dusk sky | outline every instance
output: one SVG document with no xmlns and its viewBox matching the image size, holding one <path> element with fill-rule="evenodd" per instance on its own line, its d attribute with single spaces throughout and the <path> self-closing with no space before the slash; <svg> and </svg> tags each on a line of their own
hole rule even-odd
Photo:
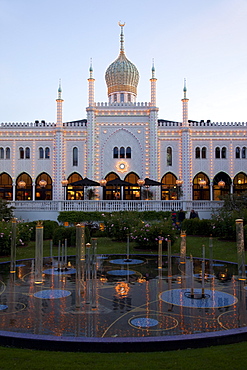
<svg viewBox="0 0 247 370">
<path fill-rule="evenodd" d="M 187 96 L 189 100 L 189 119 L 195 120 L 210 119 L 215 122 L 247 121 L 247 0 L 152 0 L 129 0 L 123 1 L 103 0 L 0 0 L 0 48 L 1 52 L 0 67 L 0 122 L 31 122 L 44 119 L 48 122 L 56 122 L 56 101 L 59 78 L 62 82 L 63 112 L 63 120 L 68 121 L 86 118 L 87 97 L 90 60 L 92 57 L 95 82 L 95 102 L 104 102 L 108 100 L 104 75 L 107 68 L 118 56 L 120 28 L 118 22 L 125 22 L 125 50 L 127 58 L 136 65 L 140 74 L 137 101 L 142 102 L 150 101 L 150 83 L 152 60 L 154 58 L 157 81 L 157 105 L 159 109 L 159 118 L 177 121 L 182 121 L 181 100 L 183 96 L 183 80 L 187 79 Z"/>
</svg>

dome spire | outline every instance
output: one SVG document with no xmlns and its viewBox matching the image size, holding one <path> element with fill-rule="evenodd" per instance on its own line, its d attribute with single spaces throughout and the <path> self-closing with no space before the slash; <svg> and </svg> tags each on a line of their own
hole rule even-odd
<svg viewBox="0 0 247 370">
<path fill-rule="evenodd" d="M 120 22 L 118 23 L 121 28 L 120 39 L 120 53 L 123 54 L 124 54 L 124 36 L 123 27 L 125 26 L 125 22 L 123 23 Z"/>
<path fill-rule="evenodd" d="M 124 50 L 124 39 L 123 28 L 126 23 L 118 23 L 121 28 L 120 41 L 120 52 L 117 58 L 107 69 L 105 74 L 105 78 L 107 86 L 108 92 L 109 102 L 131 102 L 131 103 L 135 102 L 137 93 L 137 87 L 139 80 L 139 73 L 135 65 L 127 59 Z"/>
<path fill-rule="evenodd" d="M 184 99 L 186 99 L 186 94 L 187 90 L 186 83 L 186 78 L 184 78 L 184 86 L 183 90 L 184 94 Z"/>
<path fill-rule="evenodd" d="M 90 74 L 90 78 L 93 78 L 93 71 L 92 58 L 90 58 L 90 66 L 89 70 Z"/>
<path fill-rule="evenodd" d="M 61 87 L 61 79 L 59 79 L 58 95 L 58 99 L 61 99 L 62 88 Z"/>
</svg>

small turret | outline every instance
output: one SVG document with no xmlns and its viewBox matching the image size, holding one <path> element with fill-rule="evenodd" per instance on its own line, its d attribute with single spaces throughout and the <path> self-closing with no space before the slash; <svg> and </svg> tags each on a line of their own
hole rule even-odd
<svg viewBox="0 0 247 370">
<path fill-rule="evenodd" d="M 187 94 L 186 79 L 184 79 L 184 86 L 183 90 L 184 96 L 182 100 L 182 117 L 183 121 L 182 125 L 186 127 L 187 125 L 188 127 L 188 103 L 189 99 L 187 99 Z"/>
<path fill-rule="evenodd" d="M 58 98 L 56 99 L 57 105 L 57 124 L 56 122 L 57 127 L 61 127 L 63 126 L 62 117 L 62 104 L 63 102 L 62 95 L 61 80 L 59 80 L 58 94 Z"/>
<path fill-rule="evenodd" d="M 90 59 L 89 77 L 88 80 L 88 102 L 89 106 L 93 106 L 94 104 L 94 85 L 95 79 L 93 77 L 93 72 L 92 59 Z"/>
<path fill-rule="evenodd" d="M 155 77 L 155 70 L 154 61 L 153 59 L 152 66 L 152 78 L 150 79 L 151 85 L 151 106 L 156 106 L 156 83 L 157 79 Z"/>
</svg>

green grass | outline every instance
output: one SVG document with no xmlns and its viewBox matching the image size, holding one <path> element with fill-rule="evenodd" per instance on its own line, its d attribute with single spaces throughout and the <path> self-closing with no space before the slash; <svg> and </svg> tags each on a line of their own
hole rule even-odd
<svg viewBox="0 0 247 370">
<path fill-rule="evenodd" d="M 39 370 L 44 369 L 61 370 L 65 369 L 108 370 L 114 369 L 121 370 L 129 370 L 141 368 L 141 370 L 154 370 L 158 369 L 175 370 L 205 370 L 213 370 L 220 367 L 225 370 L 243 370 L 247 368 L 247 342 L 242 343 L 199 349 L 191 349 L 175 351 L 159 352 L 133 353 L 70 353 L 21 349 L 0 347 L 0 370 L 5 370 L 16 368 L 19 370 L 26 369 Z M 213 258 L 237 262 L 236 243 L 232 242 L 213 239 Z M 199 237 L 187 237 L 187 255 L 191 254 L 195 257 L 201 257 L 202 245 L 206 246 L 206 257 L 209 257 L 209 238 Z M 113 241 L 108 238 L 98 238 L 98 254 L 117 253 L 126 253 L 126 243 L 122 243 Z M 31 242 L 28 246 L 17 248 L 17 259 L 34 258 L 35 250 L 35 244 Z M 153 251 L 141 251 L 133 248 L 136 247 L 132 242 L 130 245 L 130 253 L 157 253 Z M 44 241 L 44 256 L 50 256 L 50 245 L 49 241 Z M 172 248 L 172 254 L 179 254 L 179 238 Z M 75 248 L 68 247 L 68 254 L 75 255 Z M 53 248 L 53 254 L 56 255 L 58 248 Z M 0 258 L 0 261 L 9 260 L 9 256 L 5 258 Z"/>
<path fill-rule="evenodd" d="M 13 348 L 14 349 L 0 347 L 0 370 L 14 369 L 23 370 L 29 369 L 36 370 L 46 369 L 59 370 L 77 369 L 96 370 L 134 370 L 138 369 L 145 370 L 158 370 L 162 369 L 171 370 L 214 370 L 218 368 L 226 370 L 245 370 L 247 366 L 247 343 L 236 344 L 199 349 L 191 349 L 165 352 L 123 353 L 89 353 L 53 352 L 33 350 L 29 350 Z"/>
</svg>

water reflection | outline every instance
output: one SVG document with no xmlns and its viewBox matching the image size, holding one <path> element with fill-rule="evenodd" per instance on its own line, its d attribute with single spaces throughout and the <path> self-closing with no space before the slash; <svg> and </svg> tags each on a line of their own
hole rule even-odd
<svg viewBox="0 0 247 370">
<path fill-rule="evenodd" d="M 168 257 L 163 257 L 162 266 L 158 266 L 158 257 L 141 255 L 135 256 L 137 263 L 129 266 L 126 262 L 122 263 L 124 256 L 98 256 L 92 262 L 96 267 L 95 274 L 90 273 L 91 266 L 87 260 L 81 268 L 81 273 L 77 274 L 76 258 L 72 257 L 68 258 L 68 269 L 59 272 L 55 267 L 57 261 L 44 260 L 42 276 L 43 283 L 39 286 L 35 284 L 34 260 L 21 261 L 17 266 L 15 274 L 9 274 L 10 263 L 0 263 L 0 330 L 37 334 L 47 334 L 56 336 L 111 337 L 129 337 L 180 335 L 231 329 L 246 326 L 247 322 L 245 281 L 234 278 L 238 273 L 237 264 L 221 263 L 210 263 L 206 260 L 204 276 L 205 293 L 202 299 L 200 295 L 202 287 L 202 260 L 193 259 L 193 267 L 189 258 L 181 265 L 179 258 L 172 257 L 172 266 L 168 267 Z M 193 300 L 189 293 L 193 284 Z"/>
</svg>

